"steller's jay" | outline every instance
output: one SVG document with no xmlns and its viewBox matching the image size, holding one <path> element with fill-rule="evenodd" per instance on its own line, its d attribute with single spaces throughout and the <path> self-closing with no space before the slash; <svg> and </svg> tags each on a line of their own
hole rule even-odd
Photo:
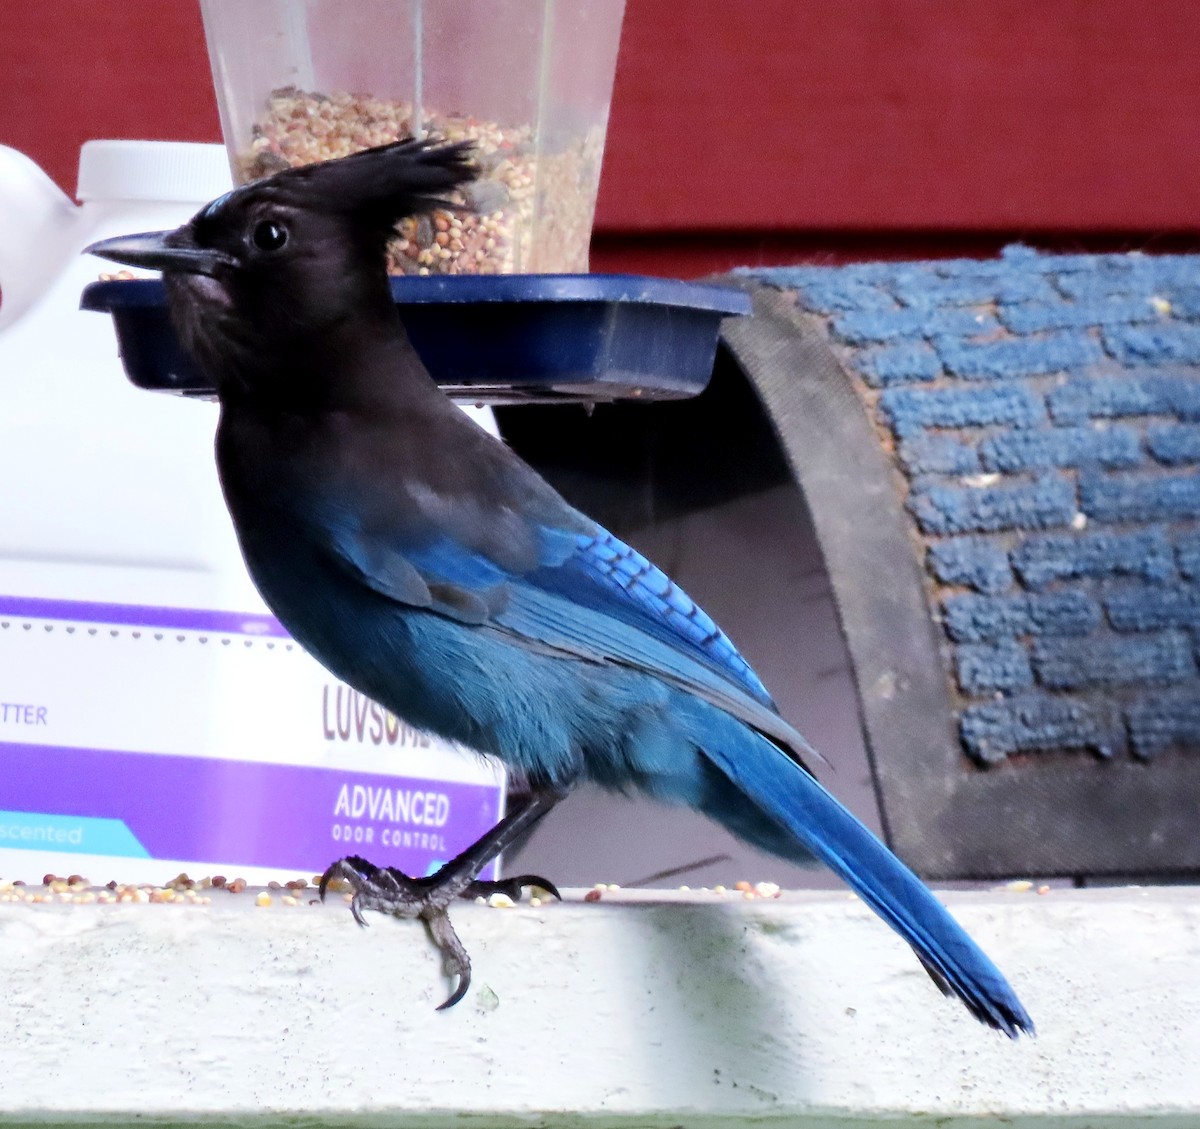
<svg viewBox="0 0 1200 1129">
<path fill-rule="evenodd" d="M 295 639 L 339 678 L 416 726 L 496 757 L 525 777 L 532 791 L 486 836 L 431 877 L 415 879 L 351 856 L 329 868 L 353 885 L 355 919 L 367 908 L 424 919 L 458 984 L 446 1007 L 466 993 L 471 966 L 446 914 L 453 897 L 496 886 L 475 881 L 479 870 L 581 780 L 699 809 L 750 843 L 788 859 L 821 858 L 904 938 L 942 991 L 956 994 L 978 1019 L 1012 1037 L 1034 1026 L 1002 974 L 915 876 L 819 784 L 800 759 L 813 750 L 780 715 L 765 687 L 717 625 L 654 565 L 571 506 L 521 460 L 462 413 L 437 388 L 406 338 L 387 284 L 384 247 L 400 218 L 452 205 L 443 197 L 475 176 L 469 145 L 406 141 L 277 174 L 219 197 L 178 230 L 109 239 L 87 249 L 119 263 L 162 269 L 172 318 L 183 345 L 217 387 L 221 410 L 215 450 L 220 479 L 248 568 L 264 599 Z M 515 890 L 539 880 L 524 875 L 497 885 Z"/>
</svg>

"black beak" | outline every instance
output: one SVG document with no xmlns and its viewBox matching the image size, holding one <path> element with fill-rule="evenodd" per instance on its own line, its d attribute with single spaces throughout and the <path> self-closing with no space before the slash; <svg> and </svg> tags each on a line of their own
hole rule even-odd
<svg viewBox="0 0 1200 1129">
<path fill-rule="evenodd" d="M 87 246 L 84 251 L 124 265 L 169 271 L 215 276 L 218 268 L 236 266 L 236 260 L 225 252 L 197 246 L 188 225 L 175 230 L 133 234 L 100 241 Z"/>
</svg>

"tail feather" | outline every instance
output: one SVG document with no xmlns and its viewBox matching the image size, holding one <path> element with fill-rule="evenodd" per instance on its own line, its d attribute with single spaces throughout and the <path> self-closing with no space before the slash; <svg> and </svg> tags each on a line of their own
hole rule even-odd
<svg viewBox="0 0 1200 1129">
<path fill-rule="evenodd" d="M 766 738 L 735 722 L 721 728 L 722 748 L 713 749 L 711 727 L 705 743 L 705 755 L 716 769 L 776 825 L 790 833 L 798 857 L 809 850 L 836 872 L 871 908 L 912 946 L 921 962 L 943 993 L 957 995 L 976 1018 L 1014 1039 L 1022 1032 L 1034 1034 L 1034 1025 L 1003 975 L 921 881 L 888 849 L 807 772 Z M 722 820 L 719 798 L 707 808 L 716 819 Z M 778 851 L 779 835 L 771 834 L 770 843 Z"/>
</svg>

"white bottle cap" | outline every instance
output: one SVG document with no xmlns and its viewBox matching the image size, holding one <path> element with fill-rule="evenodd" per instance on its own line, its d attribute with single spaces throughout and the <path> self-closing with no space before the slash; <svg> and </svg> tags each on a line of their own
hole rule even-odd
<svg viewBox="0 0 1200 1129">
<path fill-rule="evenodd" d="M 85 143 L 81 149 L 77 196 L 80 201 L 118 200 L 192 203 L 199 204 L 221 195 L 232 187 L 232 178 L 225 146 L 218 144 L 121 140 L 93 140 Z"/>
</svg>

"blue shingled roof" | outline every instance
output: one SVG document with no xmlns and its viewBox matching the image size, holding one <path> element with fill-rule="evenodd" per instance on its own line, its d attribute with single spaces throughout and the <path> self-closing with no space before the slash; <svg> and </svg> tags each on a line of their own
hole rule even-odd
<svg viewBox="0 0 1200 1129">
<path fill-rule="evenodd" d="M 1200 256 L 1050 255 L 1017 246 L 991 261 L 960 260 L 752 270 L 755 279 L 796 292 L 801 306 L 824 320 L 833 346 L 895 459 L 914 533 L 925 543 L 930 602 L 943 626 L 965 750 L 983 762 L 1018 753 L 1070 749 L 1147 757 L 1177 746 L 1200 751 Z"/>
</svg>

